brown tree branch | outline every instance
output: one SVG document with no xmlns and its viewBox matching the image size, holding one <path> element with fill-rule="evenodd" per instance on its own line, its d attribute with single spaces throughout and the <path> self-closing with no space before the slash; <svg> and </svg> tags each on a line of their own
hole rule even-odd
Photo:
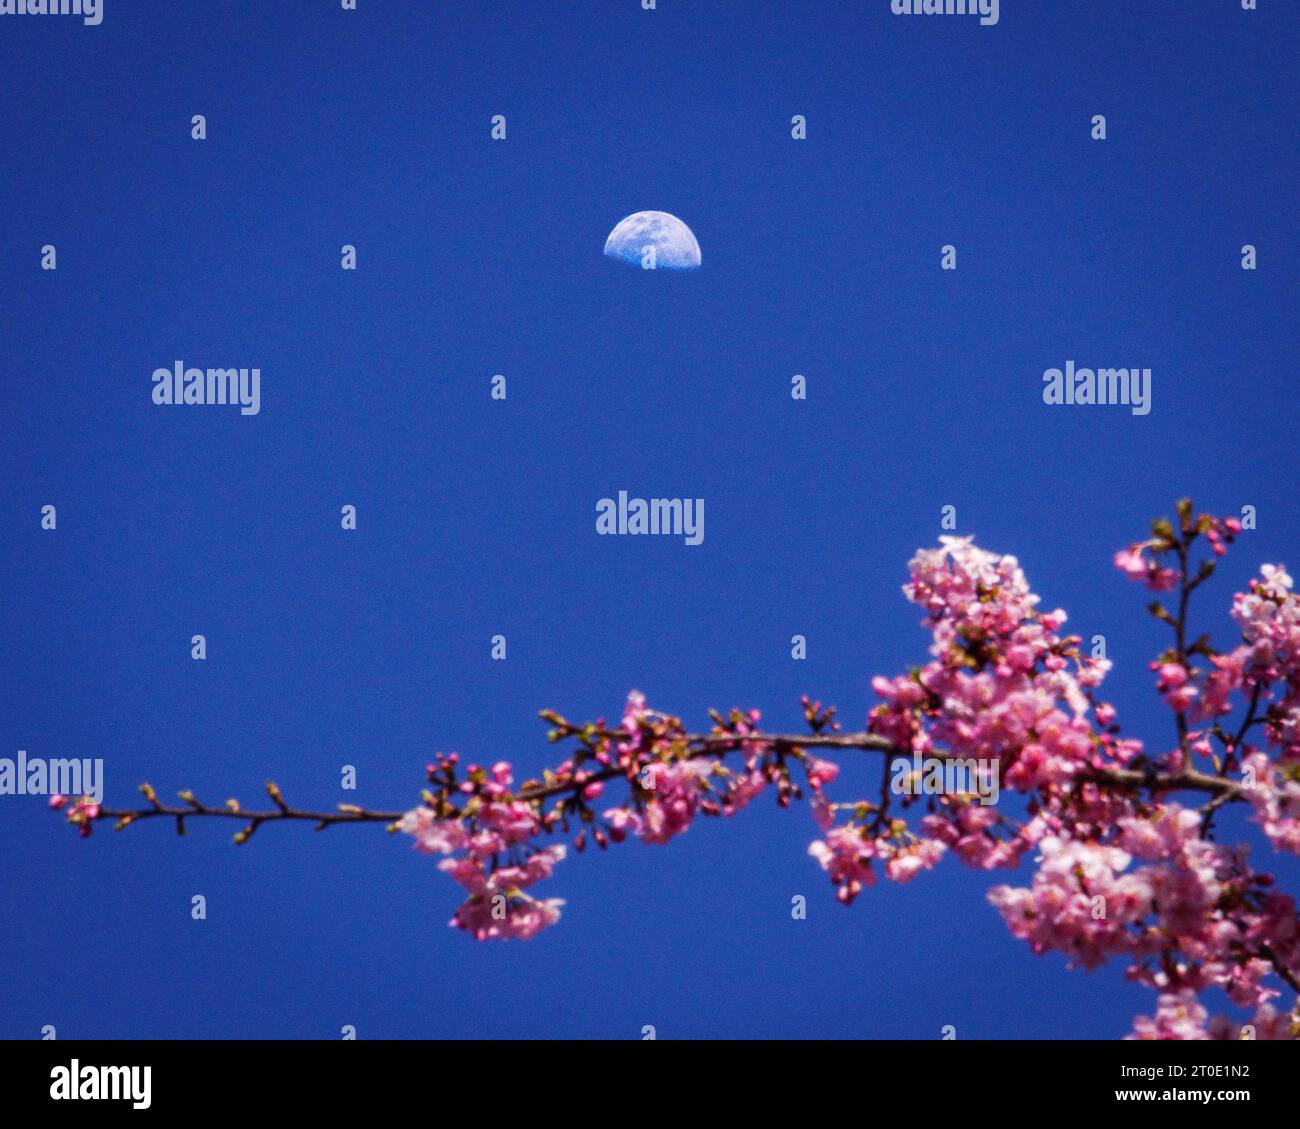
<svg viewBox="0 0 1300 1129">
<path fill-rule="evenodd" d="M 373 811 L 353 805 L 340 805 L 337 811 L 309 811 L 287 805 L 274 783 L 266 787 L 275 805 L 274 810 L 247 811 L 231 800 L 223 808 L 201 804 L 189 791 L 179 794 L 186 806 L 168 806 L 158 801 L 147 784 L 143 789 L 152 806 L 138 809 L 100 808 L 98 818 L 117 819 L 119 829 L 138 821 L 161 817 L 174 818 L 183 834 L 185 821 L 197 818 L 220 818 L 242 820 L 248 825 L 237 839 L 242 843 L 263 824 L 279 822 L 314 822 L 317 830 L 343 823 L 397 823 L 405 812 Z M 727 753 L 748 744 L 792 752 L 815 749 L 882 752 L 887 758 L 913 756 L 881 736 L 867 732 L 799 734 L 734 734 L 716 733 L 688 734 L 682 738 L 692 758 Z M 1244 800 L 1243 787 L 1222 777 L 1188 769 L 1174 774 L 1114 767 L 1083 769 L 1077 779 L 1101 785 L 1160 794 L 1178 791 L 1199 791 L 1214 797 L 1214 805 Z M 512 794 L 512 799 L 537 803 L 553 796 L 573 794 L 592 783 L 626 776 L 626 769 L 614 764 L 585 775 L 580 781 L 568 778 L 549 784 L 529 783 Z M 590 737 L 618 741 L 630 740 L 632 735 L 622 730 L 575 728 L 572 735 L 583 733 Z M 926 759 L 962 759 L 945 750 L 933 750 Z"/>
</svg>

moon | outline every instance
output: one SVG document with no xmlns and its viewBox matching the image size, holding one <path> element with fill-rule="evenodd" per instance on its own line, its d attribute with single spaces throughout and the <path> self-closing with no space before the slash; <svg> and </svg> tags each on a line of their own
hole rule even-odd
<svg viewBox="0 0 1300 1129">
<path fill-rule="evenodd" d="M 655 269 L 694 270 L 700 268 L 702 259 L 699 243 L 690 228 L 677 217 L 663 211 L 640 211 L 624 218 L 616 225 L 607 238 L 604 249 L 604 256 L 636 266 L 645 265 L 645 249 L 653 246 Z"/>
</svg>

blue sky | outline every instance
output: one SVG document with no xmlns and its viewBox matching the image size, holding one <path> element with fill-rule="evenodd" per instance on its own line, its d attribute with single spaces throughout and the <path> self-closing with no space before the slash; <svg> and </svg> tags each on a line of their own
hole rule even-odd
<svg viewBox="0 0 1300 1129">
<path fill-rule="evenodd" d="M 927 639 L 898 590 L 915 547 L 935 542 L 943 505 L 986 547 L 1017 554 L 1047 606 L 1065 606 L 1076 631 L 1105 634 L 1115 668 L 1107 687 L 1129 732 L 1164 748 L 1172 729 L 1144 665 L 1166 640 L 1109 559 L 1184 493 L 1212 512 L 1260 514 L 1202 601 L 1202 623 L 1225 632 L 1229 598 L 1261 560 L 1297 564 L 1297 5 L 1276 2 L 1003 3 L 1000 23 L 890 15 L 888 2 L 598 2 L 279 4 L 107 0 L 101 27 L 61 18 L 0 17 L 0 185 L 2 589 L 0 755 L 104 757 L 109 802 L 132 802 L 138 782 L 252 803 L 269 776 L 302 806 L 414 804 L 434 749 L 537 772 L 552 758 L 536 710 L 616 717 L 630 687 L 700 727 L 710 707 L 757 706 L 774 728 L 795 729 L 804 691 L 836 704 L 855 728 L 873 702 L 868 680 L 922 660 Z M 372 1037 L 641 1037 L 916 1037 L 1119 1037 L 1155 1001 L 1114 966 L 1086 976 L 1011 939 L 983 894 L 1009 877 L 947 865 L 904 888 L 881 885 L 846 911 L 805 849 L 816 830 L 805 808 L 781 814 L 767 799 L 734 820 L 702 822 L 667 848 L 627 846 L 563 862 L 546 893 L 568 899 L 561 924 L 530 944 L 478 945 L 447 926 L 458 891 L 430 862 L 376 828 L 264 828 L 247 848 L 199 822 L 184 841 L 160 824 L 81 842 L 36 797 L 0 797 L 0 1037 L 123 1037 Z M 641 208 L 678 214 L 701 241 L 703 270 L 647 273 L 602 258 L 612 225 Z M 596 536 L 595 500 L 618 492 L 706 499 L 706 542 Z M 262 412 L 154 406 L 150 373 L 175 363 L 261 367 Z M 1041 373 L 1067 362 L 1152 368 L 1153 411 L 1043 405 Z M 341 765 L 358 767 L 358 792 L 339 791 Z M 1258 245 L 1260 270 L 1240 270 L 1242 244 Z M 338 269 L 342 244 L 358 247 L 359 271 Z M 339 529 L 340 505 L 358 506 L 358 531 Z M 492 374 L 508 376 L 508 401 L 488 398 Z M 808 377 L 808 401 L 790 400 L 791 374 Z M 508 140 L 489 140 L 491 115 L 507 115 Z M 207 662 L 188 657 L 194 632 L 208 637 Z M 508 661 L 488 660 L 495 633 L 508 637 Z M 58 271 L 39 269 L 43 244 L 58 246 Z M 958 271 L 938 269 L 943 244 L 957 246 Z M 791 895 L 808 896 L 808 920 L 790 920 Z M 191 115 L 207 115 L 208 140 L 190 140 Z M 57 532 L 38 528 L 44 504 L 58 506 Z M 790 660 L 791 634 L 808 637 L 808 659 Z M 791 115 L 807 116 L 808 140 L 790 139 Z M 1089 139 L 1095 113 L 1107 115 L 1108 140 Z M 192 895 L 207 897 L 208 920 L 190 920 Z"/>
</svg>

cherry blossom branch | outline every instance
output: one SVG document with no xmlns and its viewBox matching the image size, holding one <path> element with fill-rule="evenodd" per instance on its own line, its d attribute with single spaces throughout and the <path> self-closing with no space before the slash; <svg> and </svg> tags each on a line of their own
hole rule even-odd
<svg viewBox="0 0 1300 1129">
<path fill-rule="evenodd" d="M 987 896 L 1010 930 L 1040 952 L 1058 950 L 1076 967 L 1092 968 L 1115 956 L 1130 959 L 1129 975 L 1159 992 L 1155 1018 L 1139 1017 L 1133 1029 L 1138 1038 L 1237 1038 L 1227 1017 L 1209 1019 L 1198 993 L 1218 986 L 1239 1006 L 1253 1009 L 1252 1038 L 1300 1038 L 1300 1004 L 1283 1013 L 1273 1005 L 1279 982 L 1300 996 L 1300 925 L 1293 898 L 1249 861 L 1247 848 L 1220 845 L 1207 833 L 1219 807 L 1243 802 L 1276 850 L 1300 854 L 1300 601 L 1284 568 L 1267 564 L 1231 607 L 1242 638 L 1230 652 L 1215 651 L 1207 634 L 1192 640 L 1188 620 L 1191 594 L 1214 573 L 1214 562 L 1191 559 L 1198 537 L 1219 557 L 1243 530 L 1239 521 L 1199 515 L 1183 500 L 1176 521 L 1154 521 L 1151 536 L 1115 554 L 1117 568 L 1155 593 L 1177 591 L 1176 613 L 1153 601 L 1148 610 L 1173 629 L 1173 642 L 1152 662 L 1157 690 L 1177 720 L 1177 741 L 1167 753 L 1122 735 L 1114 707 L 1097 694 L 1110 660 L 1082 654 L 1080 635 L 1062 633 L 1065 611 L 1042 611 L 1016 559 L 977 548 L 970 538 L 943 537 L 939 549 L 919 550 L 903 590 L 932 636 L 928 662 L 870 683 L 878 698 L 861 731 L 842 733 L 833 709 L 802 699 L 807 734 L 763 733 L 757 711 L 711 712 L 713 729 L 689 734 L 678 718 L 649 708 L 639 691 L 630 693 L 619 724 L 574 724 L 546 710 L 550 743 L 568 742 L 567 757 L 517 786 L 510 763 L 462 766 L 456 753 L 436 753 L 420 803 L 405 812 L 376 811 L 342 803 L 335 812 L 295 808 L 269 783 L 270 809 L 245 812 L 235 799 L 213 808 L 186 791 L 170 806 L 144 785 L 147 808 L 110 810 L 83 796 L 66 814 L 84 837 L 105 817 L 121 829 L 143 819 L 167 818 L 184 834 L 189 819 L 241 820 L 240 844 L 266 823 L 381 823 L 404 834 L 466 893 L 450 924 L 479 939 L 528 939 L 559 920 L 562 900 L 532 894 L 568 851 L 626 841 L 663 846 L 687 830 L 697 816 L 732 816 L 770 787 L 782 809 L 806 795 L 821 837 L 807 848 L 847 905 L 878 877 L 906 883 L 950 854 L 973 869 L 1014 868 L 1031 851 L 1037 868 L 1028 886 L 998 885 Z M 837 801 L 825 793 L 841 770 L 825 753 L 880 753 L 882 770 L 877 800 Z M 1003 787 L 1024 800 L 1023 822 L 993 809 Z M 1197 792 L 1206 801 L 1194 808 L 1172 797 Z M 1263 726 L 1263 743 L 1245 744 L 1252 730 Z M 622 795 L 596 803 L 619 780 Z M 1245 700 L 1240 724 L 1224 721 Z"/>
<path fill-rule="evenodd" d="M 160 801 L 151 785 L 145 783 L 140 789 L 151 806 L 137 809 L 114 809 L 90 804 L 94 814 L 89 814 L 90 819 L 116 819 L 115 830 L 122 830 L 134 823 L 154 818 L 167 817 L 175 820 L 178 834 L 185 835 L 187 820 L 202 818 L 222 818 L 246 821 L 246 827 L 235 836 L 236 843 L 244 843 L 264 824 L 270 822 L 301 821 L 314 822 L 318 831 L 339 823 L 395 823 L 404 813 L 370 811 L 354 805 L 339 805 L 336 811 L 317 812 L 293 808 L 286 803 L 277 785 L 269 781 L 265 787 L 276 808 L 270 811 L 252 811 L 243 809 L 237 800 L 227 800 L 224 807 L 211 807 L 201 802 L 188 789 L 178 794 L 184 806 L 168 806 Z"/>
<path fill-rule="evenodd" d="M 265 823 L 311 822 L 317 831 L 341 824 L 381 823 L 395 825 L 406 813 L 370 810 L 351 804 L 340 805 L 336 811 L 314 811 L 289 807 L 275 783 L 268 783 L 267 791 L 276 806 L 273 810 L 244 810 L 235 799 L 218 808 L 201 803 L 188 789 L 178 794 L 184 804 L 173 807 L 160 802 L 150 784 L 140 787 L 151 805 L 142 808 L 120 809 L 98 806 L 92 819 L 115 820 L 117 830 L 145 820 L 166 817 L 176 820 L 178 834 L 185 835 L 187 821 L 203 818 L 231 819 L 246 822 L 245 828 L 234 837 L 242 845 Z M 798 753 L 809 748 L 879 752 L 888 760 L 912 755 L 881 736 L 867 732 L 795 734 L 748 733 L 742 736 L 714 733 L 685 734 L 683 740 L 691 758 L 724 755 L 745 746 Z M 1147 791 L 1153 795 L 1182 791 L 1200 791 L 1213 796 L 1213 806 L 1244 800 L 1242 786 L 1221 777 L 1189 769 L 1173 774 L 1118 768 L 1092 768 L 1079 774 L 1079 779 L 1102 785 Z M 624 777 L 624 769 L 611 765 L 578 781 L 571 779 L 551 784 L 526 784 L 509 798 L 529 803 L 576 793 L 593 783 Z M 627 730 L 570 726 L 564 736 L 584 735 L 604 740 L 625 741 L 633 736 Z M 947 750 L 933 749 L 927 757 L 943 761 L 954 758 Z M 888 800 L 887 786 L 882 788 L 882 812 Z M 837 805 L 848 809 L 856 805 L 850 803 Z"/>
</svg>

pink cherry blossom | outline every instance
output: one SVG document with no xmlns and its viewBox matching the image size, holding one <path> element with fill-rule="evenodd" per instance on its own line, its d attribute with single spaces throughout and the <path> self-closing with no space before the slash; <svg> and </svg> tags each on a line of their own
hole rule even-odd
<svg viewBox="0 0 1300 1129">
<path fill-rule="evenodd" d="M 837 898 L 846 904 L 851 903 L 865 886 L 875 885 L 875 876 L 871 867 L 871 861 L 876 852 L 875 844 L 864 837 L 858 827 L 846 826 L 829 831 L 825 840 L 814 841 L 808 849 L 837 887 Z"/>
<path fill-rule="evenodd" d="M 1141 1040 L 1203 1040 L 1209 1037 L 1206 1027 L 1208 1013 L 1200 1003 L 1195 992 L 1189 988 L 1175 992 L 1162 994 L 1158 997 L 1156 1013 L 1153 1018 L 1140 1017 L 1135 1021 L 1133 1034 L 1129 1038 Z"/>
<path fill-rule="evenodd" d="M 461 820 L 435 818 L 433 811 L 427 807 L 420 807 L 406 813 L 399 822 L 398 829 L 416 839 L 415 847 L 425 853 L 449 854 L 455 851 L 465 849 L 469 840 Z"/>
</svg>

